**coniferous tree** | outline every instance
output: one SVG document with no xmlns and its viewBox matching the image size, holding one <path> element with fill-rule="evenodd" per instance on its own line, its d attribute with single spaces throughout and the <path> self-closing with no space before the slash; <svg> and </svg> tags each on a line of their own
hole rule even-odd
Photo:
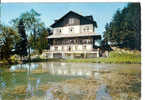
<svg viewBox="0 0 145 100">
<path fill-rule="evenodd" d="M 141 20 L 140 15 L 141 17 L 140 8 L 140 4 L 138 3 L 130 3 L 122 10 L 117 10 L 117 11 L 114 16 L 112 21 L 108 24 L 107 22 L 105 29 L 104 35 L 104 39 L 111 42 L 115 42 L 118 46 L 125 47 L 132 49 L 136 49 L 140 50 L 141 48 Z"/>
<path fill-rule="evenodd" d="M 18 25 L 18 32 L 20 36 L 20 40 L 19 41 L 16 45 L 16 53 L 20 55 L 21 57 L 26 56 L 27 56 L 28 52 L 27 54 L 27 45 L 28 41 L 27 43 L 27 37 L 25 32 L 25 28 L 23 22 L 23 21 L 21 18 Z"/>
<path fill-rule="evenodd" d="M 27 34 L 29 34 L 33 35 L 33 42 L 34 40 L 33 46 L 32 44 L 30 48 L 37 49 L 37 47 L 35 47 L 37 41 L 36 40 L 37 37 L 40 29 L 44 27 L 44 23 L 42 23 L 39 17 L 40 17 L 40 14 L 38 13 L 33 9 L 30 10 L 30 11 L 23 13 L 17 18 L 12 20 L 11 22 L 16 29 L 19 24 L 20 19 L 24 20 L 23 21 L 24 26 L 25 24 L 25 30 Z"/>
</svg>

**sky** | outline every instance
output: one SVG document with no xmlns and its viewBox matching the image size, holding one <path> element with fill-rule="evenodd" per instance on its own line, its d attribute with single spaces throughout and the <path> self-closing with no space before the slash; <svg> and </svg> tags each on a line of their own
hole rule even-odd
<svg viewBox="0 0 145 100">
<path fill-rule="evenodd" d="M 1 3 L 0 5 L 1 10 L 1 14 L 0 19 L 2 24 L 9 25 L 9 26 L 11 25 L 10 22 L 11 20 L 16 18 L 20 16 L 23 13 L 27 11 L 29 11 L 33 8 L 36 12 L 40 13 L 42 15 L 40 17 L 42 22 L 44 22 L 46 27 L 51 27 L 49 26 L 55 22 L 53 21 L 60 18 L 63 16 L 71 10 L 75 12 L 84 16 L 91 15 L 92 15 L 94 19 L 97 23 L 98 27 L 97 26 L 96 33 L 99 34 L 103 34 L 103 31 L 104 33 L 106 23 L 108 23 L 112 20 L 113 16 L 118 9 L 120 9 L 120 10 L 127 6 L 127 3 L 122 3 L 116 2 L 118 3 Z"/>
</svg>

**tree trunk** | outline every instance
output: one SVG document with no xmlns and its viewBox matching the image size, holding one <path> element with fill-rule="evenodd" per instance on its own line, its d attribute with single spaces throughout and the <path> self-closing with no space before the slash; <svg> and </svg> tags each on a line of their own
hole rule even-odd
<svg viewBox="0 0 145 100">
<path fill-rule="evenodd" d="M 31 58 L 30 51 L 30 45 L 28 49 L 29 49 L 28 53 L 30 54 L 28 54 L 29 58 L 28 57 L 29 62 L 31 62 Z"/>
</svg>

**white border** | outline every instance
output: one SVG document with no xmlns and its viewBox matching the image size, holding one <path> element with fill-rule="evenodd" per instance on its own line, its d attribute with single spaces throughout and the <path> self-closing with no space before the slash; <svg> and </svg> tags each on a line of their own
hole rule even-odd
<svg viewBox="0 0 145 100">
<path fill-rule="evenodd" d="M 141 30 L 141 36 L 142 42 L 141 40 L 142 46 L 141 45 L 142 49 L 141 47 L 142 51 L 141 53 L 142 57 L 141 71 L 142 69 L 141 77 L 142 75 L 141 80 L 142 84 L 141 85 L 141 94 L 142 92 L 141 96 L 141 100 L 145 100 L 145 95 L 142 94 L 145 94 L 145 71 L 144 73 L 145 69 L 145 19 L 144 21 L 145 17 L 145 12 L 144 14 L 145 10 L 145 4 L 144 0 L 60 0 L 62 1 L 58 0 L 53 0 L 49 1 L 43 0 L 12 0 L 14 1 L 10 0 L 1 0 L 2 3 L 10 3 L 8 2 L 13 3 L 19 2 L 23 3 L 38 2 L 51 2 L 49 3 L 55 2 L 53 3 L 58 2 L 141 2 L 141 16 L 142 14 L 141 19 L 141 27 L 142 25 Z"/>
<path fill-rule="evenodd" d="M 142 50 L 141 54 L 142 58 L 141 71 L 141 100 L 145 100 L 145 95 L 143 95 L 145 92 L 145 66 L 144 68 L 145 64 L 145 22 L 144 17 L 145 19 L 145 12 L 144 14 L 145 10 L 145 2 L 143 2 L 143 0 L 141 2 L 141 27 L 142 25 L 141 30 L 141 41 L 142 39 L 141 44 L 141 50 Z"/>
</svg>

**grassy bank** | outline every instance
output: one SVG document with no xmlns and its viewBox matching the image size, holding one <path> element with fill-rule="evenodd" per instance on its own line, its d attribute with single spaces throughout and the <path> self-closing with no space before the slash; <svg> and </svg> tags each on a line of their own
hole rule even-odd
<svg viewBox="0 0 145 100">
<path fill-rule="evenodd" d="M 16 64 L 27 63 L 31 62 L 29 63 L 38 62 L 60 62 L 65 61 L 63 59 L 59 59 L 55 58 L 51 59 L 50 57 L 50 59 L 46 59 L 38 57 L 39 58 L 35 58 L 31 59 L 31 61 L 28 60 L 22 61 L 19 60 L 11 61 L 11 63 L 7 63 L 9 62 L 5 60 L 0 60 L 0 67 L 4 65 L 11 65 Z"/>
<path fill-rule="evenodd" d="M 0 68 L 2 65 L 6 65 L 17 64 L 21 62 L 17 60 L 14 61 L 10 61 L 12 62 L 10 63 L 6 60 L 0 60 Z"/>
<path fill-rule="evenodd" d="M 109 57 L 105 57 L 93 58 L 84 58 L 86 59 L 82 58 L 66 59 L 61 59 L 55 58 L 51 59 L 47 59 L 39 57 L 38 57 L 31 59 L 31 62 L 68 62 L 81 63 L 79 62 L 86 63 L 118 63 L 122 64 L 122 63 L 126 64 L 124 63 L 129 64 L 141 64 L 141 53 L 139 52 L 124 52 L 116 51 L 112 51 L 109 53 Z M 21 61 L 14 59 L 12 59 L 12 64 L 15 64 L 22 63 Z M 9 63 L 5 60 L 1 61 L 0 60 L 0 64 L 7 64 Z M 27 63 L 30 61 L 23 61 L 23 63 Z"/>
<path fill-rule="evenodd" d="M 63 61 L 68 62 L 86 62 L 97 63 L 95 62 L 100 63 L 121 63 L 136 64 L 140 64 L 141 62 L 141 57 L 140 53 L 120 53 L 116 52 L 112 51 L 114 52 L 110 52 L 109 57 L 105 57 L 95 58 L 79 59 L 68 59 Z"/>
<path fill-rule="evenodd" d="M 79 62 L 86 63 L 119 63 L 134 64 L 140 64 L 141 62 L 141 54 L 139 52 L 127 53 L 115 52 L 113 51 L 109 53 L 109 57 L 92 58 L 84 58 L 86 59 L 82 58 L 66 59 L 43 59 L 39 57 L 34 59 L 33 58 L 31 62 L 68 62 L 81 63 Z"/>
</svg>

